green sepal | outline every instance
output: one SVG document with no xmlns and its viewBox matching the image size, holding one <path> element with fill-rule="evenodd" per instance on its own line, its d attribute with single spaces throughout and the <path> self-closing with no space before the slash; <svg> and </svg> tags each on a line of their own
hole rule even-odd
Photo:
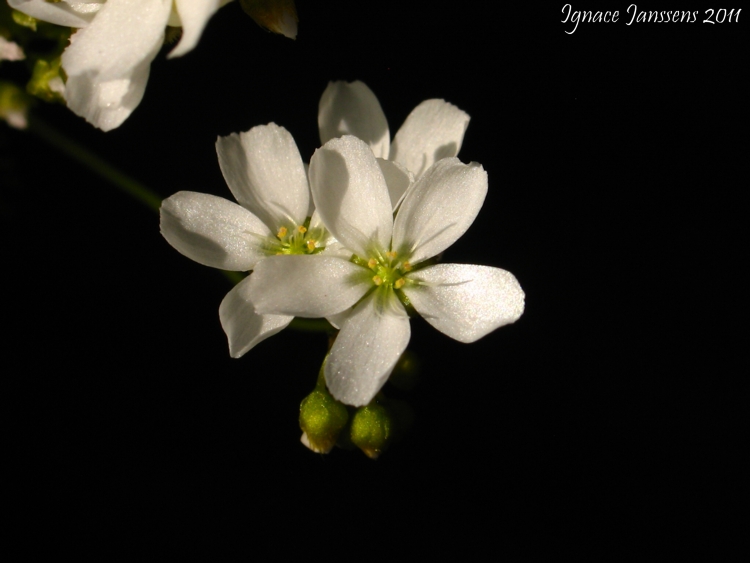
<svg viewBox="0 0 750 563">
<path fill-rule="evenodd" d="M 47 102 L 55 102 L 66 103 L 62 93 L 62 87 L 64 83 L 61 66 L 61 58 L 57 57 L 49 61 L 40 58 L 35 63 L 31 78 L 27 84 L 27 92 Z"/>
<path fill-rule="evenodd" d="M 19 11 L 13 10 L 12 13 L 12 18 L 15 23 L 23 27 L 29 28 L 33 31 L 37 31 L 37 24 L 38 20 Z"/>
</svg>

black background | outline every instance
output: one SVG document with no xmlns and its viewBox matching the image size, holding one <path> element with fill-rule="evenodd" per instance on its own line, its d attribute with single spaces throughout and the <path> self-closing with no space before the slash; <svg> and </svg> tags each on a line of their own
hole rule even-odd
<svg viewBox="0 0 750 563">
<path fill-rule="evenodd" d="M 378 95 L 393 135 L 413 107 L 426 98 L 445 98 L 472 116 L 459 158 L 482 163 L 489 175 L 489 195 L 473 227 L 445 254 L 446 261 L 485 264 L 512 270 L 528 295 L 523 318 L 470 346 L 454 342 L 419 319 L 412 321 L 412 345 L 424 365 L 419 385 L 406 396 L 417 416 L 412 430 L 376 461 L 340 448 L 322 457 L 299 444 L 298 403 L 311 390 L 325 349 L 325 336 L 286 330 L 237 360 L 230 359 L 216 312 L 230 285 L 221 274 L 182 257 L 160 237 L 157 215 L 32 135 L 1 128 L 7 334 L 3 338 L 6 379 L 19 387 L 8 395 L 21 411 L 7 424 L 22 448 L 14 457 L 24 477 L 16 488 L 27 499 L 20 526 L 61 532 L 55 543 L 105 553 L 113 536 L 121 549 L 155 539 L 161 555 L 206 541 L 211 558 L 236 545 L 245 555 L 282 554 L 293 546 L 343 556 L 406 554 L 408 550 L 493 548 L 493 554 L 522 555 L 546 549 L 587 552 L 603 541 L 607 556 L 641 557 L 650 538 L 672 547 L 728 545 L 740 528 L 736 520 L 720 541 L 706 531 L 730 509 L 747 505 L 740 487 L 747 476 L 747 185 L 748 17 L 743 9 L 739 23 L 703 24 L 704 10 L 723 6 L 695 4 L 699 22 L 626 25 L 628 2 L 610 5 L 621 12 L 619 23 L 586 23 L 570 36 L 559 5 L 485 3 L 355 2 L 299 0 L 300 30 L 295 42 L 262 31 L 233 3 L 212 18 L 197 49 L 181 59 L 166 60 L 164 49 L 154 63 L 144 100 L 122 127 L 104 135 L 61 107 L 38 107 L 39 117 L 164 196 L 187 189 L 230 197 L 213 150 L 216 137 L 273 121 L 292 132 L 306 161 L 317 147 L 317 103 L 328 80 L 363 80 Z M 689 9 L 681 2 L 640 5 L 639 9 Z M 574 9 L 604 9 L 598 5 L 574 5 Z"/>
</svg>

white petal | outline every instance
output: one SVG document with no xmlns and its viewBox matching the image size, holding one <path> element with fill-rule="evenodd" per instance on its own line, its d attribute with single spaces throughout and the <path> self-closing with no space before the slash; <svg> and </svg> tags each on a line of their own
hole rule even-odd
<svg viewBox="0 0 750 563">
<path fill-rule="evenodd" d="M 321 253 L 327 256 L 337 256 L 349 260 L 352 256 L 351 250 L 348 250 L 339 242 L 335 238 L 326 228 L 317 211 L 313 209 L 307 234 L 312 234 L 317 242 L 316 246 L 321 246 L 325 247 Z M 316 239 L 314 234 L 316 231 L 323 234 Z"/>
<path fill-rule="evenodd" d="M 390 159 L 405 165 L 417 178 L 435 162 L 443 158 L 456 156 L 460 150 L 470 118 L 467 114 L 455 106 L 442 100 L 433 99 L 422 102 L 412 111 L 394 137 L 390 152 Z"/>
<path fill-rule="evenodd" d="M 315 208 L 314 206 L 314 202 L 310 194 L 308 208 L 306 215 L 308 217 L 313 217 Z M 309 164 L 302 162 L 305 170 L 305 175 L 307 179 L 308 185 L 309 187 Z"/>
<path fill-rule="evenodd" d="M 174 0 L 183 31 L 182 36 L 177 46 L 172 50 L 168 56 L 170 58 L 181 56 L 185 54 L 194 48 L 198 42 L 204 28 L 211 17 L 219 8 L 222 5 L 220 0 Z"/>
<path fill-rule="evenodd" d="M 217 196 L 193 192 L 181 191 L 163 201 L 160 210 L 160 225 L 162 234 L 172 246 L 184 255 L 204 265 L 234 271 L 247 271 L 252 269 L 258 261 L 266 256 L 263 246 L 264 238 L 272 235 L 262 222 L 251 213 L 239 205 Z"/>
<path fill-rule="evenodd" d="M 0 36 L 0 61 L 6 60 L 9 61 L 16 61 L 23 60 L 25 57 L 23 50 L 19 45 L 12 41 L 7 41 L 4 37 Z"/>
<path fill-rule="evenodd" d="M 524 293 L 515 277 L 510 272 L 497 268 L 475 265 L 440 264 L 415 271 L 408 279 L 423 282 L 417 286 L 408 284 L 402 289 L 416 310 L 432 325 L 445 334 L 461 342 L 473 342 L 499 327 L 516 321 L 524 311 Z"/>
<path fill-rule="evenodd" d="M 286 129 L 275 124 L 270 124 L 255 127 L 246 132 L 217 138 L 216 148 L 222 172 L 227 183 L 238 202 L 254 213 L 275 233 L 280 226 L 294 227 L 303 223 L 307 216 L 310 195 L 306 172 L 294 139 Z"/>
<path fill-rule="evenodd" d="M 223 328 L 228 338 L 230 354 L 233 358 L 239 358 L 260 342 L 282 330 L 293 320 L 293 316 L 279 315 L 260 315 L 255 312 L 252 302 L 247 298 L 249 278 L 245 278 L 232 289 L 223 299 L 219 309 L 220 320 Z"/>
<path fill-rule="evenodd" d="M 130 73 L 118 78 L 110 80 L 101 80 L 95 73 L 89 72 L 83 74 L 70 76 L 62 89 L 68 108 L 78 115 L 85 118 L 88 122 L 106 132 L 118 127 L 127 119 L 140 102 L 144 94 L 150 71 L 150 63 L 158 52 L 160 45 L 157 45 L 153 54 L 131 69 Z"/>
<path fill-rule="evenodd" d="M 269 257 L 258 263 L 252 275 L 249 294 L 257 312 L 262 313 L 284 314 L 312 318 L 323 317 L 341 312 L 356 303 L 372 286 L 371 271 L 340 258 L 321 255 L 289 255 Z"/>
<path fill-rule="evenodd" d="M 369 144 L 376 157 L 387 158 L 389 153 L 390 135 L 386 117 L 375 94 L 361 81 L 350 82 L 337 81 L 329 83 L 320 100 L 319 107 L 318 122 L 322 145 L 332 139 L 347 134 L 354 135 Z"/>
<path fill-rule="evenodd" d="M 76 32 L 71 38 L 71 43 L 63 55 L 63 66 L 68 76 L 92 73 L 98 80 L 105 81 L 117 79 L 129 74 L 134 67 L 153 54 L 154 47 L 161 44 L 166 23 L 171 5 L 171 0 L 130 0 L 126 1 L 112 1 L 105 3 L 89 26 Z"/>
<path fill-rule="evenodd" d="M 319 213 L 315 210 L 314 205 L 311 205 L 312 209 L 310 209 L 308 214 L 311 218 L 309 226 L 310 229 L 325 229 L 325 226 L 321 219 Z"/>
<path fill-rule="evenodd" d="M 366 256 L 374 245 L 385 251 L 389 248 L 393 224 L 391 203 L 386 183 L 377 161 L 366 143 L 352 135 L 329 141 L 314 153 L 310 165 L 310 182 L 316 209 L 329 231 L 346 247 L 361 256 Z"/>
<path fill-rule="evenodd" d="M 484 201 L 487 191 L 487 174 L 478 163 L 463 164 L 456 158 L 439 160 L 408 190 L 400 207 L 394 223 L 393 248 L 401 255 L 409 256 L 409 260 L 415 264 L 438 254 L 455 242 L 472 224 Z"/>
<path fill-rule="evenodd" d="M 375 306 L 376 294 L 374 293 L 356 306 L 352 314 L 343 322 L 325 367 L 326 382 L 329 390 L 336 399 L 346 404 L 360 406 L 368 404 L 387 380 L 396 363 L 408 344 L 410 337 L 409 319 L 400 303 L 395 304 L 403 314 L 393 314 L 387 311 L 382 311 Z"/>
<path fill-rule="evenodd" d="M 342 312 L 327 316 L 326 319 L 335 329 L 340 330 L 343 323 L 352 313 L 353 309 L 347 309 Z"/>
<path fill-rule="evenodd" d="M 404 166 L 393 161 L 378 158 L 377 160 L 382 172 L 388 188 L 392 209 L 395 210 L 398 206 L 403 198 L 409 186 L 413 183 L 414 179 L 413 175 Z"/>
<path fill-rule="evenodd" d="M 320 254 L 329 257 L 337 257 L 348 261 L 353 257 L 352 251 L 345 247 L 333 237 L 330 237 L 327 242 L 324 249 Z"/>
<path fill-rule="evenodd" d="M 62 2 L 51 3 L 45 0 L 8 0 L 8 4 L 14 9 L 40 20 L 58 25 L 69 27 L 84 27 L 88 25 L 96 14 L 96 10 L 81 11 L 75 8 L 88 6 L 83 3 L 71 5 L 70 3 Z M 87 5 L 97 8 L 101 5 L 98 3 L 94 2 Z"/>
<path fill-rule="evenodd" d="M 138 104 L 142 98 L 149 72 L 149 65 L 160 49 L 163 39 L 163 32 L 171 4 L 170 0 L 130 0 L 126 2 L 107 2 L 99 11 L 89 26 L 79 30 L 71 38 L 71 43 L 62 55 L 62 67 L 68 77 L 65 94 L 66 100 L 70 109 L 96 126 L 106 131 L 120 125 Z"/>
</svg>

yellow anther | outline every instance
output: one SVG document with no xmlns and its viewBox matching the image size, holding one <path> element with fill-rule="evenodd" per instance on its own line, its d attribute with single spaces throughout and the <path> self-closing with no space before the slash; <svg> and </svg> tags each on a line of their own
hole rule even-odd
<svg viewBox="0 0 750 563">
<path fill-rule="evenodd" d="M 376 275 L 372 278 L 373 283 L 377 286 L 380 286 L 383 282 L 382 278 L 380 276 Z"/>
<path fill-rule="evenodd" d="M 316 241 L 312 239 L 309 239 L 306 244 L 308 249 L 308 250 L 312 252 L 316 247 Z"/>
<path fill-rule="evenodd" d="M 368 267 L 372 269 L 375 269 L 378 263 L 376 259 L 375 258 L 371 258 L 368 262 Z"/>
<path fill-rule="evenodd" d="M 388 251 L 390 252 L 386 252 L 386 257 L 390 259 L 395 259 L 397 256 L 397 252 L 395 251 Z"/>
<path fill-rule="evenodd" d="M 297 227 L 297 231 L 302 234 L 303 234 L 308 230 L 303 226 L 301 225 Z"/>
<path fill-rule="evenodd" d="M 411 271 L 412 267 L 412 265 L 407 261 L 408 262 L 404 262 L 401 268 L 402 271 L 407 272 Z"/>
<path fill-rule="evenodd" d="M 399 289 L 405 285 L 405 279 L 403 278 L 399 278 L 394 284 L 395 289 Z"/>
<path fill-rule="evenodd" d="M 276 236 L 280 239 L 282 239 L 287 235 L 288 231 L 286 227 L 281 227 L 278 232 Z"/>
</svg>

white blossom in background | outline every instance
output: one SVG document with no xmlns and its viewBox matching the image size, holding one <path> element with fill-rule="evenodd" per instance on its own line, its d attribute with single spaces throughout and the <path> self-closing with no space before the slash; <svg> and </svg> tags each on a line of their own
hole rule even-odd
<svg viewBox="0 0 750 563">
<path fill-rule="evenodd" d="M 216 145 L 221 171 L 237 203 L 212 195 L 187 191 L 181 191 L 163 201 L 160 211 L 161 232 L 168 242 L 182 254 L 204 265 L 231 271 L 251 271 L 270 256 L 301 254 L 334 253 L 338 247 L 311 208 L 310 193 L 306 170 L 294 140 L 287 130 L 273 123 L 255 127 L 248 132 L 218 138 Z M 236 358 L 243 355 L 258 343 L 286 327 L 294 317 L 289 315 L 257 314 L 248 296 L 249 277 L 235 286 L 222 301 L 219 311 L 222 326 L 228 338 L 231 356 Z"/>
<path fill-rule="evenodd" d="M 12 82 L 0 81 L 0 120 L 4 120 L 12 127 L 23 130 L 27 128 L 28 124 L 29 96 Z"/>
<path fill-rule="evenodd" d="M 28 101 L 24 92 L 11 83 L 2 81 L 0 84 L 0 120 L 4 120 L 12 127 L 19 129 L 25 129 L 28 125 Z M 0 61 L 19 61 L 24 59 L 25 55 L 22 48 L 17 44 L 0 36 Z"/>
<path fill-rule="evenodd" d="M 397 132 L 392 141 L 386 117 L 376 96 L 368 86 L 360 81 L 350 82 L 336 81 L 329 83 L 320 100 L 318 120 L 322 145 L 332 139 L 348 134 L 358 137 L 368 144 L 377 158 L 388 161 L 394 165 L 407 170 L 417 179 L 435 162 L 443 158 L 457 156 L 471 117 L 459 108 L 441 99 L 431 99 L 423 101 L 411 112 Z"/>
<path fill-rule="evenodd" d="M 85 1 L 63 0 L 56 2 L 41 0 L 7 0 L 11 7 L 37 19 L 55 24 L 79 29 L 71 37 L 71 42 L 62 55 L 62 67 L 67 76 L 64 94 L 68 107 L 98 128 L 107 131 L 120 126 L 142 100 L 149 74 L 150 65 L 162 46 L 166 25 L 182 27 L 182 38 L 170 53 L 169 57 L 183 56 L 195 47 L 207 22 L 216 11 L 230 0 L 101 0 Z"/>
<path fill-rule="evenodd" d="M 19 45 L 0 36 L 0 61 L 6 60 L 9 61 L 16 61 L 23 60 L 25 57 L 23 50 Z"/>
<path fill-rule="evenodd" d="M 311 159 L 309 174 L 314 204 L 325 226 L 353 257 L 319 256 L 270 257 L 257 264 L 248 284 L 248 295 L 259 313 L 329 318 L 340 330 L 325 366 L 326 383 L 334 398 L 355 407 L 368 404 L 385 382 L 410 340 L 410 325 L 405 303 L 409 304 L 439 331 L 461 342 L 473 342 L 498 327 L 516 321 L 524 310 L 524 294 L 513 274 L 502 269 L 475 265 L 447 264 L 428 265 L 426 261 L 442 252 L 457 240 L 473 222 L 484 201 L 487 190 L 487 174 L 479 164 L 464 165 L 456 158 L 445 158 L 434 163 L 408 188 L 394 220 L 391 199 L 382 170 L 367 143 L 351 135 L 328 141 Z"/>
</svg>

